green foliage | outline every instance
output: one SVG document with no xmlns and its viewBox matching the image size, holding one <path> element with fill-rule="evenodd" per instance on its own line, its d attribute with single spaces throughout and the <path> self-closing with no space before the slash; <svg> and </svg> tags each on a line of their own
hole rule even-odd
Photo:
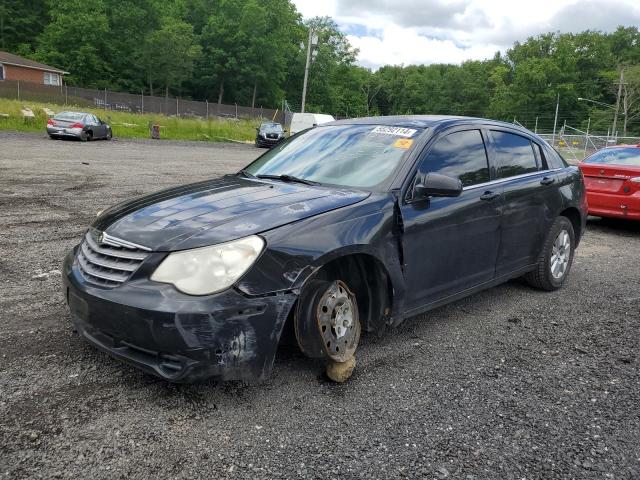
<svg viewBox="0 0 640 480">
<path fill-rule="evenodd" d="M 39 132 L 44 135 L 47 119 L 42 107 L 48 108 L 56 112 L 71 110 L 89 111 L 108 122 L 112 127 L 115 138 L 150 138 L 149 124 L 157 124 L 161 125 L 161 138 L 173 140 L 218 141 L 229 141 L 254 142 L 256 122 L 248 120 L 225 120 L 213 118 L 207 120 L 199 119 L 187 119 L 150 114 L 143 115 L 131 113 L 101 110 L 84 106 L 64 106 L 47 103 L 25 102 L 0 98 L 0 112 L 9 115 L 8 118 L 0 117 L 0 130 Z M 22 117 L 20 111 L 23 106 L 31 108 L 35 115 L 35 119 L 26 121 Z"/>
<path fill-rule="evenodd" d="M 586 127 L 588 117 L 592 118 L 591 127 L 606 131 L 612 124 L 613 109 L 591 102 L 579 101 L 580 97 L 610 105 L 615 103 L 620 70 L 624 67 L 626 83 L 619 122 L 621 131 L 640 134 L 640 87 L 636 82 L 640 60 L 640 32 L 638 27 L 620 27 L 612 33 L 589 31 L 573 34 L 548 33 L 517 42 L 506 52 L 483 61 L 470 61 L 457 65 L 385 66 L 374 72 L 356 65 L 357 53 L 332 19 L 324 16 L 304 21 L 290 0 L 92 0 L 1 0 L 0 5 L 0 47 L 70 71 L 65 80 L 69 84 L 133 92 L 166 93 L 187 98 L 278 108 L 285 99 L 295 108 L 300 107 L 309 28 L 318 33 L 317 55 L 310 66 L 306 110 L 345 116 L 377 114 L 457 114 L 518 121 L 530 128 L 552 130 L 557 96 L 560 95 L 560 123 Z"/>
<path fill-rule="evenodd" d="M 179 86 L 192 75 L 194 63 L 201 53 L 201 46 L 196 44 L 192 26 L 185 22 L 165 17 L 161 26 L 156 30 L 151 31 L 145 38 L 139 53 L 139 64 L 144 70 L 146 78 L 152 91 L 154 83 L 165 88 L 167 94 L 171 86 Z"/>
<path fill-rule="evenodd" d="M 32 52 L 34 46 L 33 41 L 42 31 L 47 21 L 47 17 L 48 7 L 45 0 L 2 0 L 0 3 L 0 50 L 9 51 L 27 55 Z"/>
</svg>

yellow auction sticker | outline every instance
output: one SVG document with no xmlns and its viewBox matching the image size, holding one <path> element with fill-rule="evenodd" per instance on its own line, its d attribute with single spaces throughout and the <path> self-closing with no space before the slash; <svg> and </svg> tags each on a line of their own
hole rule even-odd
<svg viewBox="0 0 640 480">
<path fill-rule="evenodd" d="M 413 143 L 413 139 L 401 138 L 395 141 L 393 145 L 397 148 L 406 149 L 410 148 Z"/>
</svg>

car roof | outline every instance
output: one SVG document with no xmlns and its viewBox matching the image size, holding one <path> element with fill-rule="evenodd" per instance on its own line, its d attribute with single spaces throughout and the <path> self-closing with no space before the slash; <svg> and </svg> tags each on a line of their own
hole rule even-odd
<svg viewBox="0 0 640 480">
<path fill-rule="evenodd" d="M 358 118 L 339 120 L 324 124 L 321 126 L 340 125 L 378 125 L 402 127 L 425 128 L 448 124 L 452 125 L 458 123 L 471 123 L 490 124 L 498 126 L 503 126 L 518 130 L 530 132 L 514 124 L 493 120 L 474 117 L 447 115 L 397 115 L 395 116 L 379 116 Z"/>
</svg>

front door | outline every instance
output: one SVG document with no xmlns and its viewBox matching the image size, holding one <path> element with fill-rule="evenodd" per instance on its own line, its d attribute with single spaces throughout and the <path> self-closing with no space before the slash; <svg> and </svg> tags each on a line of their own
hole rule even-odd
<svg viewBox="0 0 640 480">
<path fill-rule="evenodd" d="M 106 130 L 105 126 L 101 123 L 95 115 L 89 115 L 89 117 L 91 124 L 93 132 L 93 137 L 96 138 L 104 138 L 106 135 Z"/>
<path fill-rule="evenodd" d="M 459 178 L 463 184 L 463 192 L 458 198 L 432 197 L 419 201 L 407 201 L 400 207 L 404 228 L 403 243 L 405 276 L 407 283 L 407 309 L 418 308 L 493 279 L 499 246 L 502 191 L 491 184 L 486 150 L 482 130 L 477 129 L 460 129 L 442 134 L 428 151 L 418 168 L 418 176 L 433 172 Z"/>
</svg>

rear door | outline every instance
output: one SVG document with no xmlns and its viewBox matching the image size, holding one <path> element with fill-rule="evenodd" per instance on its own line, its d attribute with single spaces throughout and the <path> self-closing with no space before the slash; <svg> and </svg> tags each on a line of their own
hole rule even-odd
<svg viewBox="0 0 640 480">
<path fill-rule="evenodd" d="M 404 226 L 403 243 L 405 276 L 407 281 L 407 309 L 418 308 L 493 279 L 499 244 L 499 232 L 502 200 L 499 186 L 490 185 L 490 174 L 482 129 L 463 127 L 441 134 L 434 142 L 420 162 L 417 173 L 418 177 L 433 172 L 459 178 L 463 184 L 463 191 L 458 198 L 434 197 L 417 201 L 406 200 L 400 207 Z"/>
<path fill-rule="evenodd" d="M 554 219 L 554 210 L 561 201 L 558 190 L 559 182 L 556 171 L 548 169 L 542 150 L 538 144 L 526 136 L 507 129 L 492 127 L 489 132 L 491 140 L 491 160 L 496 179 L 503 187 L 504 207 L 501 223 L 500 249 L 496 266 L 496 276 L 508 274 L 536 263 L 539 253 L 549 229 Z"/>
</svg>

